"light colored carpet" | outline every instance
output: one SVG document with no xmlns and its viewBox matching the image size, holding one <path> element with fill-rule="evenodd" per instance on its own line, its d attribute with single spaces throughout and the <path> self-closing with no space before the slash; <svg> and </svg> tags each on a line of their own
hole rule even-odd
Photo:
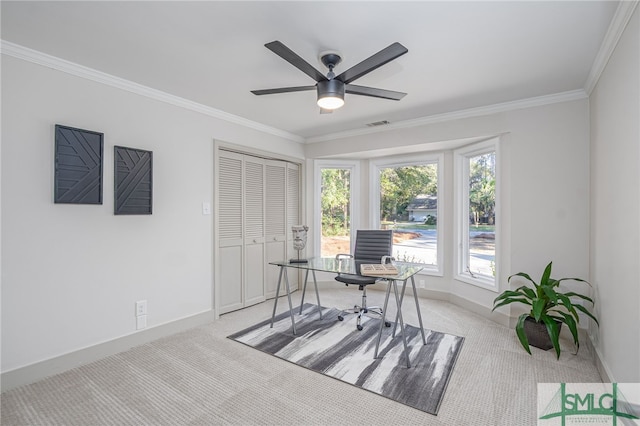
<svg viewBox="0 0 640 426">
<path fill-rule="evenodd" d="M 225 337 L 271 316 L 272 301 L 224 315 L 217 321 L 146 344 L 104 359 L 1 394 L 1 425 L 315 425 L 376 424 L 409 425 L 536 425 L 536 382 L 601 382 L 592 357 L 584 344 L 577 356 L 570 354 L 570 341 L 562 342 L 565 349 L 557 362 L 553 351 L 546 352 L 533 348 L 531 357 L 522 349 L 513 331 L 449 303 L 435 300 L 420 299 L 424 327 L 466 338 L 437 417 L 276 358 L 226 338 Z M 359 293 L 352 288 L 321 289 L 322 305 L 344 307 L 358 301 Z M 369 305 L 381 304 L 385 293 L 369 291 Z M 405 322 L 417 325 L 415 313 L 407 304 Z M 286 298 L 278 303 L 280 313 L 286 309 Z M 299 300 L 299 292 L 293 295 L 294 302 Z"/>
</svg>

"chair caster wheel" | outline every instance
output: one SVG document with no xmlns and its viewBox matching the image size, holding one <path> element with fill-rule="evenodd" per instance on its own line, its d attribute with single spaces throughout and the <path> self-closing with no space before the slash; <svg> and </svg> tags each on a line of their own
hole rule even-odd
<svg viewBox="0 0 640 426">
<path fill-rule="evenodd" d="M 341 321 L 345 320 L 344 319 L 344 317 L 342 316 L 338 316 L 338 320 Z"/>
<path fill-rule="evenodd" d="M 364 330 L 363 329 L 363 326 L 361 325 L 357 325 L 357 329 L 360 331 Z"/>
<path fill-rule="evenodd" d="M 391 323 L 387 321 L 385 321 L 385 327 L 390 327 L 391 325 Z"/>
</svg>

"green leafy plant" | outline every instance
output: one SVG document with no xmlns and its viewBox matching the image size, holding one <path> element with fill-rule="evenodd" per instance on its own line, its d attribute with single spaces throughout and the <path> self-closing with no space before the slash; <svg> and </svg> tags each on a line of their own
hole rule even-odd
<svg viewBox="0 0 640 426">
<path fill-rule="evenodd" d="M 520 287 L 515 290 L 506 290 L 495 299 L 493 310 L 512 303 L 521 303 L 531 307 L 529 312 L 519 316 L 515 329 L 518 339 L 526 351 L 531 354 L 528 340 L 524 327 L 526 318 L 531 317 L 537 322 L 545 325 L 552 344 L 555 350 L 558 359 L 560 355 L 559 337 L 561 324 L 566 324 L 572 335 L 576 350 L 576 354 L 579 347 L 578 326 L 579 320 L 578 311 L 582 312 L 593 320 L 599 326 L 597 318 L 582 305 L 573 303 L 571 298 L 576 298 L 590 302 L 593 306 L 594 302 L 590 297 L 574 292 L 561 292 L 559 288 L 561 282 L 571 280 L 585 283 L 591 287 L 591 283 L 579 278 L 567 278 L 555 279 L 551 278 L 552 262 L 549 262 L 537 284 L 527 273 L 521 272 L 511 275 L 508 279 L 509 283 L 513 277 L 522 277 L 533 283 L 533 288 L 526 285 Z"/>
</svg>

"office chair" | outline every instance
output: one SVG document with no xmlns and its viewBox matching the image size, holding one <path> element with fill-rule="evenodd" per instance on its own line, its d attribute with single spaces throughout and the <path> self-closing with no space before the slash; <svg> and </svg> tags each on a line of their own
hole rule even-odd
<svg viewBox="0 0 640 426">
<path fill-rule="evenodd" d="M 391 259 L 393 240 L 393 230 L 358 230 L 356 237 L 355 250 L 353 255 L 349 254 L 339 254 L 335 256 L 339 261 L 341 257 L 349 257 L 353 258 L 355 262 L 357 275 L 347 274 L 340 274 L 334 279 L 347 285 L 357 285 L 362 292 L 362 305 L 354 305 L 354 313 L 358 313 L 357 322 L 357 329 L 362 331 L 361 319 L 363 314 L 372 313 L 382 316 L 382 308 L 377 306 L 368 307 L 366 301 L 366 287 L 375 283 L 381 278 L 360 275 L 360 264 L 378 264 L 387 259 Z M 343 312 L 337 317 L 340 321 L 344 320 Z M 389 327 L 390 323 L 385 320 L 385 326 Z"/>
</svg>

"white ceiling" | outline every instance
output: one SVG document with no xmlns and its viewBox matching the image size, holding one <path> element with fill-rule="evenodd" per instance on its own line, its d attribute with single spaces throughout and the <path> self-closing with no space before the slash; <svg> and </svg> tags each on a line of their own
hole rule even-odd
<svg viewBox="0 0 640 426">
<path fill-rule="evenodd" d="M 474 2 L 322 1 L 272 2 L 218 1 L 180 2 L 149 1 L 135 2 L 1 2 L 1 39 L 23 46 L 305 138 L 316 138 L 325 135 L 365 128 L 367 123 L 385 120 L 394 123 L 482 106 L 583 89 L 619 2 L 606 1 Z M 346 94 L 346 105 L 332 114 L 319 114 L 314 91 L 262 96 L 254 96 L 249 90 L 314 84 L 312 79 L 264 47 L 265 43 L 278 39 L 325 74 L 317 55 L 324 50 L 337 50 L 344 56 L 336 75 L 396 41 L 406 46 L 410 52 L 353 83 L 409 93 L 400 102 Z"/>
</svg>

